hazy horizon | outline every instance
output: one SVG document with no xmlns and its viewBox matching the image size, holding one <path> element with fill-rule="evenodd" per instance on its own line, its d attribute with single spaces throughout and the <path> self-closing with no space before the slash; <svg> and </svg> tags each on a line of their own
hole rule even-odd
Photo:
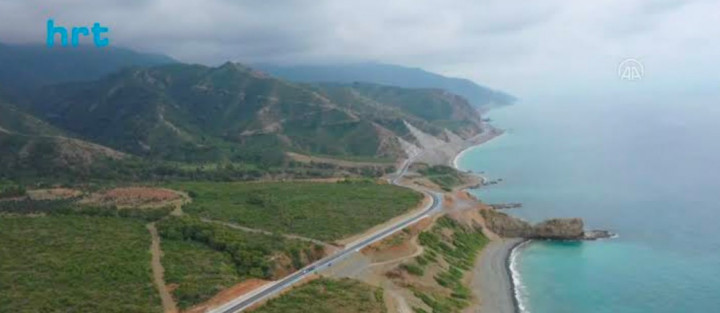
<svg viewBox="0 0 720 313">
<path fill-rule="evenodd" d="M 515 2 L 462 0 L 413 2 L 409 1 L 285 1 L 269 3 L 258 1 L 231 2 L 223 0 L 201 1 L 121 1 L 105 0 L 86 3 L 73 0 L 51 1 L 21 1 L 0 0 L 0 11 L 6 13 L 0 23 L 0 43 L 40 43 L 45 41 L 45 23 L 50 17 L 65 27 L 86 26 L 98 22 L 110 28 L 110 45 L 148 52 L 165 54 L 184 62 L 213 65 L 229 61 L 248 63 L 305 64 L 372 61 L 421 68 L 445 75 L 467 78 L 487 86 L 521 96 L 536 95 L 555 95 L 561 92 L 582 95 L 602 94 L 607 91 L 624 92 L 709 90 L 717 85 L 719 66 L 715 59 L 720 52 L 719 27 L 715 20 L 720 4 L 714 1 L 652 1 L 648 0 L 587 2 L 547 1 L 520 4 Z M 628 88 L 617 76 L 617 66 L 627 58 L 639 59 L 646 69 L 643 81 Z"/>
</svg>

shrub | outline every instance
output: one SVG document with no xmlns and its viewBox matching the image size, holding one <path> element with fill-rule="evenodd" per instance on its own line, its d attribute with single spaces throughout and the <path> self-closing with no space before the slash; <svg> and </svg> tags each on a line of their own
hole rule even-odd
<svg viewBox="0 0 720 313">
<path fill-rule="evenodd" d="M 403 269 L 409 273 L 416 276 L 420 276 L 424 275 L 424 271 L 423 268 L 417 265 L 413 264 L 402 264 L 401 267 Z"/>
<path fill-rule="evenodd" d="M 8 198 L 25 196 L 26 194 L 26 190 L 24 186 L 17 185 L 13 185 L 11 186 L 7 186 L 0 189 L 0 198 Z"/>
</svg>

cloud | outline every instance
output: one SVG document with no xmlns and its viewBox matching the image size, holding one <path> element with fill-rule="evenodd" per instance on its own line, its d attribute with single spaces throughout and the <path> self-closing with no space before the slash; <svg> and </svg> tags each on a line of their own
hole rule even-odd
<svg viewBox="0 0 720 313">
<path fill-rule="evenodd" d="M 111 44 L 145 51 L 164 53 L 187 62 L 218 64 L 228 60 L 247 62 L 304 63 L 375 61 L 421 67 L 453 75 L 464 76 L 489 85 L 522 93 L 552 90 L 560 86 L 579 89 L 612 83 L 617 64 L 625 58 L 638 58 L 645 62 L 648 74 L 671 81 L 670 75 L 701 76 L 711 68 L 718 69 L 714 57 L 720 54 L 720 47 L 716 39 L 720 33 L 716 18 L 720 5 L 717 1 L 643 0 L 570 1 L 432 0 L 373 0 L 357 1 L 335 0 L 242 0 L 99 0 L 91 1 L 69 0 L 0 0 L 0 42 L 42 42 L 45 37 L 45 21 L 52 16 L 59 25 L 78 26 L 99 22 L 110 27 Z"/>
</svg>

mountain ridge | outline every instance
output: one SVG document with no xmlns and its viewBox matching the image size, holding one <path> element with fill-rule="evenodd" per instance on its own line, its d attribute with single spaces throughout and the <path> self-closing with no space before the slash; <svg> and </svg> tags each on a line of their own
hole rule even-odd
<svg viewBox="0 0 720 313">
<path fill-rule="evenodd" d="M 428 133 L 443 137 L 445 128 L 465 137 L 481 132 L 479 115 L 463 98 L 440 89 L 411 89 L 370 84 L 297 84 L 275 78 L 241 64 L 227 62 L 217 68 L 198 65 L 173 64 L 147 68 L 130 68 L 93 82 L 74 82 L 43 88 L 33 100 L 34 111 L 55 126 L 81 135 L 90 140 L 133 154 L 182 161 L 200 161 L 224 159 L 249 160 L 267 156 L 261 150 L 290 151 L 329 156 L 399 157 L 405 154 L 396 136 L 412 140 L 404 123 L 408 122 Z"/>
<path fill-rule="evenodd" d="M 55 127 L 24 112 L 17 107 L 0 99 L 0 152 L 0 169 L 4 173 L 18 172 L 30 173 L 30 175 L 42 175 L 50 173 L 88 173 L 91 167 L 105 160 L 118 160 L 125 159 L 127 155 L 104 146 L 78 139 Z"/>
<path fill-rule="evenodd" d="M 408 88 L 432 88 L 443 89 L 464 97 L 477 108 L 484 111 L 496 107 L 513 104 L 517 99 L 506 93 L 482 86 L 468 79 L 449 77 L 426 71 L 420 68 L 407 67 L 381 63 L 353 63 L 338 65 L 291 65 L 285 66 L 259 63 L 254 66 L 275 76 L 293 81 L 310 83 L 327 82 L 338 82 L 342 83 L 365 82 Z"/>
<path fill-rule="evenodd" d="M 77 47 L 55 47 L 51 48 L 38 44 L 31 44 L 13 45 L 0 43 L 0 84 L 5 93 L 10 93 L 14 96 L 21 96 L 42 86 L 73 81 L 85 81 L 97 79 L 123 68 L 134 66 L 150 66 L 173 63 L 177 63 L 177 61 L 165 55 L 138 52 L 128 49 L 117 47 L 110 47 L 98 48 L 93 46 L 81 45 Z"/>
<path fill-rule="evenodd" d="M 180 63 L 166 57 L 149 55 L 123 49 L 64 48 L 50 52 L 36 46 L 19 47 L 0 44 L 0 60 L 21 60 L 32 63 L 34 58 L 39 60 L 31 67 L 23 68 L 17 64 L 0 69 L 0 131 L 6 163 L 14 165 L 48 163 L 86 169 L 98 160 L 126 160 L 137 169 L 150 167 L 158 170 L 145 173 L 162 175 L 165 166 L 177 173 L 179 164 L 241 164 L 249 175 L 256 176 L 251 171 L 273 168 L 283 171 L 295 161 L 290 154 L 365 161 L 380 160 L 386 162 L 411 155 L 431 137 L 441 143 L 470 138 L 483 131 L 482 121 L 478 112 L 464 97 L 434 86 L 423 88 L 409 88 L 365 82 L 298 83 L 282 79 L 244 64 L 228 62 L 216 67 Z M 87 71 L 77 65 L 88 55 L 111 57 L 109 64 Z M 23 77 L 28 72 L 35 73 L 39 64 L 53 64 L 62 63 L 47 78 Z M 123 175 L 132 172 L 116 162 L 98 163 L 105 169 L 117 167 L 116 174 Z M 68 67 L 78 67 L 77 73 L 63 75 Z M 91 59 L 87 67 L 96 67 L 100 59 Z M 13 55 L 24 49 L 33 52 L 23 56 Z M 67 153 L 73 149 L 77 150 L 75 155 Z"/>
</svg>

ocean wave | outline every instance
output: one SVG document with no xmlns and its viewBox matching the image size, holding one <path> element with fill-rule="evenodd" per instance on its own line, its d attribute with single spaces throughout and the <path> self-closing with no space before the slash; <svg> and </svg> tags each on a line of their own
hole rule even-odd
<svg viewBox="0 0 720 313">
<path fill-rule="evenodd" d="M 517 259 L 521 249 L 527 246 L 532 240 L 527 240 L 516 246 L 512 249 L 510 254 L 508 267 L 510 272 L 510 276 L 512 283 L 515 300 L 519 313 L 529 313 L 527 306 L 526 300 L 528 297 L 528 293 L 526 287 L 523 283 L 519 272 Z"/>
</svg>

